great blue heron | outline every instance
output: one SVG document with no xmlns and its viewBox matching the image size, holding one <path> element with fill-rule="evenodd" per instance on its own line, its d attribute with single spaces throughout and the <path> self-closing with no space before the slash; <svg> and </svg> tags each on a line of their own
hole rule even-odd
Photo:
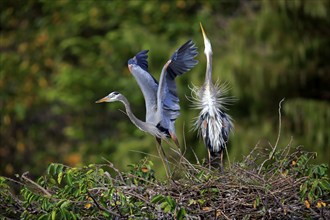
<svg viewBox="0 0 330 220">
<path fill-rule="evenodd" d="M 179 148 L 179 143 L 176 136 L 174 123 L 179 114 L 180 108 L 179 103 L 179 99 L 177 95 L 175 80 L 176 76 L 181 75 L 193 68 L 198 62 L 194 58 L 198 53 L 195 45 L 190 39 L 178 49 L 174 53 L 164 66 L 162 70 L 159 84 L 157 81 L 148 71 L 148 54 L 147 56 L 148 50 L 141 51 L 128 61 L 128 68 L 138 82 L 144 96 L 146 109 L 146 122 L 142 121 L 135 117 L 130 107 L 128 100 L 122 95 L 117 92 L 112 92 L 107 96 L 95 102 L 106 102 L 121 101 L 125 106 L 127 114 L 131 121 L 140 129 L 156 137 L 156 139 L 161 147 L 163 155 L 167 158 L 161 145 L 161 140 L 170 136 Z"/>
<path fill-rule="evenodd" d="M 208 158 L 209 166 L 211 166 L 211 157 L 220 157 L 220 169 L 223 170 L 223 152 L 226 147 L 230 132 L 233 126 L 231 117 L 224 112 L 228 99 L 224 96 L 227 91 L 226 87 L 217 83 L 213 85 L 212 78 L 212 51 L 211 44 L 204 31 L 202 24 L 200 24 L 203 36 L 205 49 L 204 52 L 206 56 L 207 62 L 205 81 L 201 88 L 194 86 L 192 89 L 192 96 L 196 108 L 200 110 L 199 115 L 195 123 L 195 127 L 199 132 L 208 150 Z"/>
<path fill-rule="evenodd" d="M 128 61 L 128 66 L 130 71 L 136 80 L 144 96 L 146 109 L 146 122 L 153 124 L 163 133 L 168 137 L 171 137 L 178 147 L 179 143 L 176 135 L 174 123 L 180 113 L 179 99 L 177 95 L 175 80 L 176 76 L 181 75 L 193 68 L 198 62 L 193 58 L 198 54 L 195 44 L 190 40 L 189 40 L 174 52 L 169 61 L 164 66 L 162 70 L 159 83 L 157 81 L 148 71 L 148 60 L 147 62 L 148 54 L 147 56 L 148 50 L 141 51 L 134 57 Z M 159 137 L 157 140 L 160 141 Z"/>
</svg>

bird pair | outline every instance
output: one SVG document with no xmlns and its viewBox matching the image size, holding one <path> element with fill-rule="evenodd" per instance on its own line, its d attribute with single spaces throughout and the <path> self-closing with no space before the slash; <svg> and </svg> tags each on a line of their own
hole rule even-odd
<svg viewBox="0 0 330 220">
<path fill-rule="evenodd" d="M 174 124 L 180 113 L 179 99 L 177 93 L 175 78 L 192 69 L 198 62 L 195 58 L 198 53 L 195 44 L 190 40 L 177 49 L 164 66 L 161 72 L 159 83 L 148 71 L 148 50 L 141 51 L 128 61 L 128 68 L 136 80 L 144 96 L 146 109 L 146 118 L 145 122 L 137 118 L 132 112 L 129 102 L 125 96 L 117 92 L 113 92 L 95 103 L 121 101 L 124 105 L 128 116 L 134 125 L 141 130 L 154 136 L 158 142 L 166 161 L 168 162 L 164 151 L 161 145 L 161 139 L 171 138 L 179 148 L 179 143 L 176 134 Z M 231 118 L 224 111 L 224 101 L 222 88 L 216 84 L 212 84 L 212 52 L 211 45 L 201 25 L 204 41 L 205 48 L 204 52 L 207 59 L 207 66 L 205 82 L 201 88 L 193 87 L 193 100 L 196 108 L 200 109 L 200 113 L 195 124 L 201 135 L 208 150 L 209 165 L 211 160 L 211 156 L 219 155 L 221 162 L 221 170 L 223 153 L 232 125 Z"/>
</svg>

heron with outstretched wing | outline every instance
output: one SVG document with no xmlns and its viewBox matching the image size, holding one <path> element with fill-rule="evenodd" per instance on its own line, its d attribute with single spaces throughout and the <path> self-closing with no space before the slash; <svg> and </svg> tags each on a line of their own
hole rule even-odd
<svg viewBox="0 0 330 220">
<path fill-rule="evenodd" d="M 198 54 L 195 44 L 190 40 L 177 49 L 170 59 L 164 66 L 161 74 L 159 84 L 157 81 L 148 71 L 148 66 L 147 55 L 148 51 L 146 50 L 140 52 L 134 57 L 128 61 L 128 66 L 130 71 L 136 80 L 144 96 L 146 109 L 146 122 L 156 125 L 159 130 L 166 134 L 166 136 L 171 137 L 174 142 L 179 146 L 175 130 L 174 124 L 180 113 L 179 99 L 175 82 L 175 77 L 181 75 L 193 68 L 198 62 L 193 58 Z"/>
<path fill-rule="evenodd" d="M 193 58 L 198 54 L 195 44 L 190 40 L 177 49 L 164 66 L 161 72 L 159 83 L 148 71 L 147 50 L 141 51 L 128 61 L 128 67 L 130 71 L 135 78 L 144 96 L 146 109 L 146 117 L 145 121 L 138 119 L 133 113 L 129 103 L 125 96 L 117 92 L 112 92 L 107 96 L 95 102 L 105 102 L 121 101 L 124 105 L 128 116 L 134 125 L 135 125 L 141 130 L 155 136 L 160 146 L 165 157 L 167 158 L 161 145 L 161 140 L 169 137 L 179 146 L 174 124 L 180 113 L 179 99 L 177 93 L 175 81 L 176 77 L 183 74 L 193 68 L 198 62 L 198 61 Z"/>
</svg>

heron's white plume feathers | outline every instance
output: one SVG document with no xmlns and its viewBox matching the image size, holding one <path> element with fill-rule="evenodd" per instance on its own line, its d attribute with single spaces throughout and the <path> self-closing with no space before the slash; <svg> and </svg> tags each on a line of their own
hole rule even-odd
<svg viewBox="0 0 330 220">
<path fill-rule="evenodd" d="M 193 84 L 189 87 L 191 91 L 191 96 L 186 98 L 192 103 L 192 104 L 195 109 L 198 109 L 204 111 L 207 109 L 216 108 L 218 108 L 222 110 L 228 110 L 227 106 L 232 104 L 235 100 L 233 97 L 227 95 L 230 88 L 229 84 L 226 82 L 220 84 L 218 80 L 215 84 L 209 85 L 204 85 L 203 87 L 199 87 Z"/>
<path fill-rule="evenodd" d="M 223 111 L 227 110 L 227 106 L 235 100 L 231 97 L 228 97 L 227 95 L 229 88 L 228 83 L 219 84 L 218 82 L 215 84 L 204 84 L 201 88 L 194 85 L 190 88 L 191 90 L 191 98 L 188 99 L 193 103 L 193 107 L 200 110 L 199 116 L 195 118 L 194 127 L 195 130 L 198 130 L 198 134 L 202 136 L 204 141 L 206 145 L 210 148 L 211 152 L 220 152 L 227 142 L 229 133 L 233 126 L 232 122 L 232 118 L 227 114 Z"/>
</svg>

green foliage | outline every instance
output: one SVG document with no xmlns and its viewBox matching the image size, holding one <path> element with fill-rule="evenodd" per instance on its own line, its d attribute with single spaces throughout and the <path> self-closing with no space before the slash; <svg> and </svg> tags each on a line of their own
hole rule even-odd
<svg viewBox="0 0 330 220">
<path fill-rule="evenodd" d="M 9 181 L 5 178 L 1 176 L 0 177 L 0 201 L 2 205 L 0 205 L 0 217 L 3 218 L 2 213 L 5 213 L 5 216 L 8 218 L 14 218 L 12 219 L 19 217 L 22 211 L 23 210 L 19 208 L 20 203 L 19 205 L 18 201 L 20 200 L 15 200 L 15 197 L 10 186 L 10 181 Z M 5 203 L 5 207 L 4 205 Z"/>
<path fill-rule="evenodd" d="M 154 171 L 152 168 L 153 166 L 153 162 L 145 158 L 137 164 L 131 164 L 127 167 L 130 167 L 128 174 L 131 178 L 127 178 L 133 180 L 133 182 L 135 185 L 144 184 L 147 182 L 152 182 L 155 180 Z"/>
<path fill-rule="evenodd" d="M 308 162 L 310 158 L 305 154 L 298 157 L 293 169 L 297 174 L 298 177 L 306 177 L 306 181 L 300 186 L 300 195 L 302 200 L 307 199 L 312 202 L 321 198 L 329 193 L 330 185 L 329 179 L 327 173 L 329 167 L 325 164 L 315 165 L 309 165 Z"/>
<path fill-rule="evenodd" d="M 27 219 L 78 219 L 84 216 L 94 216 L 95 209 L 89 210 L 92 202 L 92 200 L 89 196 L 88 190 L 97 184 L 105 183 L 104 174 L 105 173 L 101 166 L 90 165 L 81 169 L 65 167 L 63 164 L 51 164 L 48 168 L 45 176 L 40 177 L 36 183 L 40 186 L 39 190 L 30 188 L 33 187 L 28 185 L 22 189 L 20 194 L 23 196 L 23 206 L 25 210 L 21 215 L 22 218 Z M 32 212 L 27 208 L 35 205 L 36 209 Z"/>
</svg>

